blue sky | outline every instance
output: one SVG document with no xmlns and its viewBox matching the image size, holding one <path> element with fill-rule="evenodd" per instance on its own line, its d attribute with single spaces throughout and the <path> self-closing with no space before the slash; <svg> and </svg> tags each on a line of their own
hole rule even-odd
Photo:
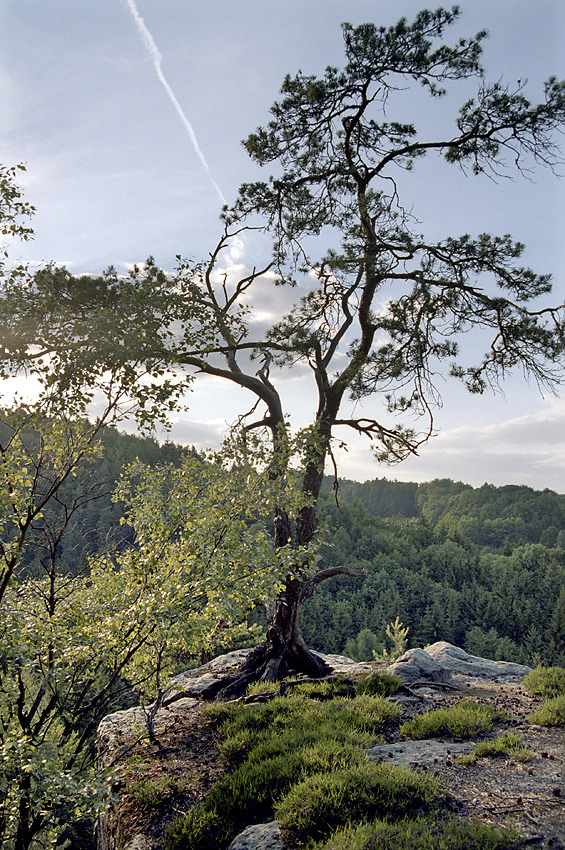
<svg viewBox="0 0 565 850">
<path fill-rule="evenodd" d="M 25 162 L 28 170 L 23 181 L 28 199 L 37 207 L 34 243 L 13 250 L 29 262 L 61 262 L 74 272 L 97 272 L 107 266 L 139 262 L 151 253 L 164 268 L 173 269 L 175 254 L 204 258 L 218 238 L 219 193 L 233 199 L 240 182 L 261 176 L 239 142 L 265 120 L 286 72 L 321 73 L 327 64 L 340 64 L 343 50 L 339 23 L 372 21 L 389 26 L 402 15 L 412 17 L 425 3 L 406 0 L 137 0 L 136 10 L 153 40 L 154 54 L 126 0 L 3 0 L 0 10 L 0 162 Z M 448 477 L 476 485 L 518 483 L 565 492 L 565 404 L 562 397 L 545 396 L 518 376 L 507 384 L 504 395 L 467 396 L 459 386 L 445 381 L 444 405 L 435 418 L 440 432 L 418 457 L 392 469 L 378 466 L 363 446 L 355 442 L 341 460 L 341 474 L 363 480 L 385 475 L 408 481 Z M 436 173 L 415 173 L 406 184 L 426 232 L 440 236 L 487 231 L 512 234 L 527 245 L 525 261 L 537 270 L 554 272 L 555 300 L 564 299 L 564 181 L 540 171 L 529 181 L 468 180 L 444 168 Z M 469 35 L 484 27 L 490 31 L 483 58 L 488 79 L 528 80 L 527 95 L 540 99 L 542 82 L 551 74 L 565 78 L 565 4 L 560 0 L 463 0 L 455 35 Z M 200 445 L 213 441 L 247 400 L 218 391 L 218 385 L 209 381 L 190 400 L 191 411 L 176 424 L 172 437 Z M 434 114 L 427 99 L 407 98 L 409 115 L 420 126 L 432 126 L 470 94 L 465 89 Z M 281 386 L 297 419 L 307 397 L 300 373 L 295 373 Z M 285 307 L 282 296 L 278 305 L 269 302 L 265 310 Z M 156 59 L 169 89 L 158 76 Z"/>
</svg>

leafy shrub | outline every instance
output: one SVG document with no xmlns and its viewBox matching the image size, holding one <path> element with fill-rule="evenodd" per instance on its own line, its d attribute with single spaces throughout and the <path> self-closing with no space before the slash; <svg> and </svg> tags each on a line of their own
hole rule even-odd
<svg viewBox="0 0 565 850">
<path fill-rule="evenodd" d="M 529 719 L 530 723 L 543 726 L 565 726 L 565 694 L 561 694 L 545 702 L 537 709 L 529 715 Z"/>
<path fill-rule="evenodd" d="M 401 725 L 400 732 L 403 737 L 415 740 L 449 735 L 455 738 L 469 738 L 492 729 L 493 721 L 500 717 L 500 713 L 492 707 L 467 701 L 462 701 L 448 709 L 436 709 L 417 716 Z"/>
<path fill-rule="evenodd" d="M 421 774 L 392 765 L 377 764 L 366 762 L 336 773 L 319 773 L 306 779 L 294 786 L 275 807 L 275 816 L 280 821 L 284 838 L 293 842 L 301 842 L 307 839 L 318 839 L 355 820 L 360 821 L 394 812 L 395 817 L 423 811 L 439 801 L 440 789 L 439 780 L 434 776 Z"/>
<path fill-rule="evenodd" d="M 549 698 L 555 697 L 565 693 L 565 668 L 557 666 L 547 668 L 540 665 L 523 679 L 522 685 L 532 694 Z"/>
<path fill-rule="evenodd" d="M 428 818 L 405 819 L 392 823 L 385 821 L 377 821 L 373 823 L 347 827 L 333 834 L 328 841 L 315 844 L 310 850 L 501 850 L 516 846 L 517 837 L 513 830 L 502 831 L 478 822 L 458 822 L 454 817 L 444 821 Z"/>
<path fill-rule="evenodd" d="M 376 671 L 359 679 L 356 689 L 357 694 L 366 694 L 379 695 L 384 697 L 391 696 L 403 683 L 401 678 L 390 673 Z"/>
</svg>

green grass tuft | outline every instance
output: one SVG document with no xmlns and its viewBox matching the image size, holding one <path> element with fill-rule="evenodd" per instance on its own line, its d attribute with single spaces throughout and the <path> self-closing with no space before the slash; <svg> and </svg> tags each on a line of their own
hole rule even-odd
<svg viewBox="0 0 565 850">
<path fill-rule="evenodd" d="M 547 668 L 540 665 L 523 679 L 522 684 L 532 695 L 539 695 L 549 699 L 565 693 L 565 668 L 557 666 Z"/>
<path fill-rule="evenodd" d="M 476 822 L 459 822 L 452 817 L 444 821 L 425 817 L 414 819 L 404 819 L 394 822 L 382 821 L 347 827 L 334 833 L 330 839 L 310 846 L 310 850 L 503 850 L 520 846 L 518 837 L 514 830 L 501 830 Z"/>
<path fill-rule="evenodd" d="M 520 737 L 509 733 L 499 736 L 493 740 L 485 740 L 478 743 L 472 753 L 463 756 L 459 759 L 460 763 L 465 764 L 474 763 L 478 758 L 487 757 L 505 757 L 510 758 L 522 763 L 528 762 L 535 757 L 535 753 L 524 746 L 523 741 Z"/>
<path fill-rule="evenodd" d="M 356 690 L 357 694 L 366 694 L 379 695 L 384 697 L 391 696 L 403 683 L 401 678 L 390 673 L 376 671 L 360 678 L 357 685 Z"/>
<path fill-rule="evenodd" d="M 536 725 L 561 727 L 565 725 L 565 694 L 561 694 L 545 702 L 537 709 L 529 715 L 529 722 Z"/>
<path fill-rule="evenodd" d="M 401 725 L 400 732 L 403 737 L 415 740 L 446 736 L 462 739 L 471 738 L 478 734 L 492 730 L 493 721 L 501 716 L 499 712 L 492 707 L 468 701 L 462 701 L 448 709 L 436 709 L 417 716 Z"/>
</svg>

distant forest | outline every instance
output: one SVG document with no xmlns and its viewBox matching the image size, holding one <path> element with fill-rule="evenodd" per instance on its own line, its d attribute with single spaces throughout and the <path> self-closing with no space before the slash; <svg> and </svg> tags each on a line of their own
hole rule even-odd
<svg viewBox="0 0 565 850">
<path fill-rule="evenodd" d="M 408 646 L 424 646 L 439 639 L 449 641 L 473 654 L 531 664 L 565 664 L 565 496 L 549 490 L 537 491 L 525 486 L 475 487 L 445 479 L 419 484 L 378 479 L 364 483 L 340 480 L 336 489 L 328 477 L 319 513 L 325 540 L 323 559 L 327 566 L 342 564 L 366 571 L 366 579 L 338 578 L 322 583 L 303 611 L 302 628 L 307 643 L 318 651 L 346 654 L 360 660 L 370 660 L 386 647 L 386 626 L 397 617 L 409 628 Z M 89 557 L 109 548 L 118 549 L 133 542 L 130 526 L 120 523 L 124 507 L 112 500 L 112 492 L 123 467 L 137 459 L 149 465 L 178 464 L 185 449 L 177 445 L 129 435 L 108 427 L 103 433 L 104 454 L 67 485 L 66 501 L 73 490 L 84 493 L 82 475 L 90 485 L 60 544 L 60 560 L 71 574 L 84 568 Z M 24 571 L 39 571 L 44 556 L 38 539 L 37 546 Z M 56 523 L 54 504 L 43 521 Z M 262 622 L 262 612 L 254 612 L 252 619 Z"/>
</svg>

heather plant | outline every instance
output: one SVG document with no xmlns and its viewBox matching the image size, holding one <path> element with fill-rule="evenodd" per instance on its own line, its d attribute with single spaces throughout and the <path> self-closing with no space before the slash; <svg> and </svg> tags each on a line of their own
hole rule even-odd
<svg viewBox="0 0 565 850">
<path fill-rule="evenodd" d="M 492 740 L 485 740 L 478 742 L 473 751 L 461 757 L 460 762 L 464 764 L 476 762 L 478 758 L 490 757 L 491 758 L 509 758 L 521 762 L 526 762 L 531 760 L 535 754 L 525 746 L 521 737 L 514 734 L 509 733 L 499 736 Z"/>
<path fill-rule="evenodd" d="M 522 682 L 523 686 L 533 695 L 539 695 L 548 698 L 555 697 L 565 693 L 565 667 L 557 666 L 545 667 L 540 665 L 524 677 Z"/>
<path fill-rule="evenodd" d="M 497 710 L 490 706 L 482 705 L 469 701 L 464 700 L 447 709 L 436 709 L 417 716 L 401 725 L 400 733 L 403 737 L 415 740 L 445 736 L 463 739 L 472 737 L 491 730 L 495 719 L 501 716 Z"/>
<path fill-rule="evenodd" d="M 214 786 L 202 806 L 171 825 L 167 832 L 168 847 L 174 850 L 189 847 L 193 850 L 212 850 L 228 841 L 239 828 L 260 817 L 272 817 L 275 803 L 308 776 L 337 775 L 355 768 L 362 769 L 366 761 L 365 750 L 379 739 L 379 731 L 384 723 L 398 716 L 399 708 L 378 695 L 363 695 L 355 697 L 339 697 L 320 701 L 313 698 L 310 685 L 308 693 L 293 692 L 286 696 L 278 696 L 264 703 L 217 703 L 206 707 L 206 714 L 217 722 L 222 734 L 221 750 L 234 766 L 233 772 L 221 778 Z M 320 683 L 320 692 L 324 691 L 324 683 Z"/>
<path fill-rule="evenodd" d="M 311 850 L 502 850 L 521 846 L 517 835 L 513 829 L 500 830 L 478 822 L 462 822 L 452 817 L 446 818 L 425 816 L 416 818 L 406 818 L 390 820 L 377 820 L 359 825 L 353 824 L 337 831 L 329 839 L 310 845 Z"/>
<path fill-rule="evenodd" d="M 546 701 L 542 705 L 529 715 L 529 719 L 530 723 L 543 726 L 551 726 L 560 727 L 565 726 L 565 693 Z"/>
<path fill-rule="evenodd" d="M 309 839 L 318 839 L 349 823 L 394 813 L 395 817 L 423 812 L 438 804 L 441 798 L 439 780 L 431 775 L 417 773 L 397 766 L 365 762 L 336 773 L 324 772 L 306 778 L 294 786 L 275 807 L 276 818 L 281 822 L 283 835 L 289 842 L 302 843 Z"/>
</svg>

